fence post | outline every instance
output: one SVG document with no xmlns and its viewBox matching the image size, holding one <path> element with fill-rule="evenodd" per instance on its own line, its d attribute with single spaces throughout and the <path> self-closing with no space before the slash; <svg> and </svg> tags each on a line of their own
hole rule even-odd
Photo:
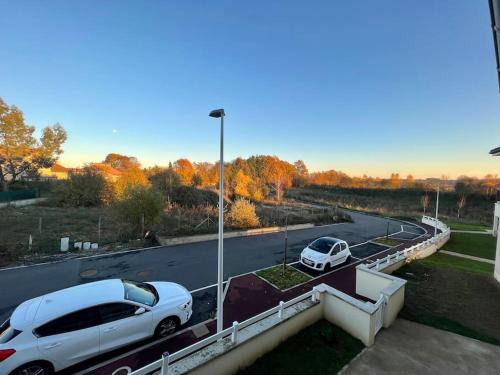
<svg viewBox="0 0 500 375">
<path fill-rule="evenodd" d="M 39 217 L 38 228 L 40 235 L 42 232 L 42 217 Z"/>
<path fill-rule="evenodd" d="M 98 222 L 98 240 L 100 243 L 101 237 L 101 215 L 99 215 Z"/>
<path fill-rule="evenodd" d="M 231 338 L 232 343 L 235 344 L 237 343 L 238 333 L 238 327 L 239 323 L 236 321 L 234 321 L 232 327 L 233 328 Z"/>
<path fill-rule="evenodd" d="M 313 287 L 313 292 L 311 298 L 313 303 L 317 302 L 319 298 L 319 292 L 316 286 Z"/>
<path fill-rule="evenodd" d="M 169 360 L 169 352 L 164 352 L 162 355 L 162 360 L 161 373 L 159 374 L 163 375 L 167 375 L 168 374 Z"/>
<path fill-rule="evenodd" d="M 284 302 L 282 301 L 280 301 L 279 306 L 278 317 L 281 321 L 283 318 Z"/>
</svg>

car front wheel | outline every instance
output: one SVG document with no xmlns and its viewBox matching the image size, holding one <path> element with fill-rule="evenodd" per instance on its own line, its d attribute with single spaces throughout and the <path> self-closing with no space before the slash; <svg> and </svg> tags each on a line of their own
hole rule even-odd
<svg viewBox="0 0 500 375">
<path fill-rule="evenodd" d="M 157 327 L 155 331 L 155 336 L 161 338 L 166 337 L 176 332 L 180 325 L 179 319 L 175 317 L 168 317 L 160 322 Z"/>
<path fill-rule="evenodd" d="M 32 363 L 24 365 L 17 369 L 13 371 L 10 375 L 52 375 L 53 371 L 50 365 L 42 363 Z"/>
</svg>

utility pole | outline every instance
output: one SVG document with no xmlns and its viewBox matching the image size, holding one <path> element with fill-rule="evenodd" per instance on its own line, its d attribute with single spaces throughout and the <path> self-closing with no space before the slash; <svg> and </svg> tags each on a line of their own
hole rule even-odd
<svg viewBox="0 0 500 375">
<path fill-rule="evenodd" d="M 438 235 L 437 234 L 437 222 L 438 218 L 439 202 L 440 187 L 438 184 L 437 191 L 436 204 L 435 221 L 436 219 L 435 223 L 434 236 Z"/>
<path fill-rule="evenodd" d="M 285 276 L 286 267 L 287 257 L 287 245 L 288 235 L 287 237 L 288 229 L 288 212 L 285 217 L 285 244 L 284 255 L 283 266 L 282 275 Z"/>
<path fill-rule="evenodd" d="M 221 119 L 220 128 L 220 158 L 219 165 L 220 169 L 219 174 L 219 209 L 218 232 L 218 271 L 217 294 L 217 333 L 221 332 L 223 329 L 223 231 L 224 221 L 223 217 L 224 201 L 224 160 L 223 156 L 224 136 L 224 118 L 225 114 L 224 109 L 218 109 L 210 112 L 209 116 L 212 117 Z"/>
</svg>

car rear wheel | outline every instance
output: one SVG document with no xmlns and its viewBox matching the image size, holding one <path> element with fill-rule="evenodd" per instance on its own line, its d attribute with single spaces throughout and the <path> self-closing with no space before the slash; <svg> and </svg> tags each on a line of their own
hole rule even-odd
<svg viewBox="0 0 500 375">
<path fill-rule="evenodd" d="M 47 364 L 40 362 L 35 362 L 37 363 L 32 363 L 24 365 L 17 369 L 13 371 L 10 375 L 49 375 L 53 374 L 53 370 L 51 366 Z"/>
<path fill-rule="evenodd" d="M 157 327 L 155 331 L 155 336 L 160 338 L 169 336 L 170 335 L 174 333 L 178 329 L 180 325 L 179 323 L 179 319 L 175 317 L 168 317 L 160 322 Z"/>
</svg>

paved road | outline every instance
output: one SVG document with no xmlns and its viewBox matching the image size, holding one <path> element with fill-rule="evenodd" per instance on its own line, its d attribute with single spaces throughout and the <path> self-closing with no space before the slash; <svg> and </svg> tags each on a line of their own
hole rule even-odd
<svg viewBox="0 0 500 375">
<path fill-rule="evenodd" d="M 53 291 L 87 282 L 110 278 L 126 278 L 143 281 L 154 280 L 166 280 L 180 283 L 190 290 L 201 288 L 216 283 L 217 240 L 205 242 L 168 247 L 163 247 L 89 258 L 75 259 L 62 262 L 12 269 L 0 270 L 0 321 L 4 321 L 18 304 L 28 299 Z M 248 272 L 280 263 L 283 257 L 284 237 L 283 232 L 263 235 L 228 239 L 224 241 L 225 251 L 225 278 Z M 352 246 L 386 234 L 388 219 L 356 213 L 351 213 L 355 223 L 345 223 L 288 232 L 289 261 L 297 260 L 301 250 L 312 240 L 318 237 L 329 235 L 344 239 Z M 391 220 L 389 230 L 392 234 L 401 231 L 401 222 Z"/>
</svg>

